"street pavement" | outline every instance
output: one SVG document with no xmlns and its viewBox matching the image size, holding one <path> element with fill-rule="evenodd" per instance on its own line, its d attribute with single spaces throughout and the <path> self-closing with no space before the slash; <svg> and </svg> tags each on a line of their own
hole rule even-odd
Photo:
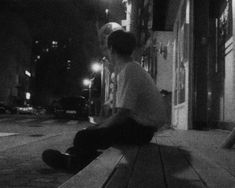
<svg viewBox="0 0 235 188">
<path fill-rule="evenodd" d="M 69 120 L 55 119 L 49 116 L 44 116 L 40 117 L 32 115 L 1 115 L 0 120 L 0 188 L 56 188 L 70 178 L 72 174 L 61 172 L 51 169 L 44 164 L 41 159 L 41 153 L 46 149 L 50 148 L 65 151 L 67 147 L 71 146 L 73 138 L 77 131 L 91 125 L 90 123 L 78 120 Z"/>
<path fill-rule="evenodd" d="M 91 124 L 85 121 L 75 120 L 69 120 L 55 119 L 50 116 L 17 115 L 16 115 L 0 115 L 0 188 L 56 188 L 74 175 L 51 169 L 42 162 L 41 157 L 41 153 L 46 149 L 50 148 L 64 151 L 70 146 L 77 131 L 89 126 L 91 126 Z M 229 131 L 217 130 L 198 131 L 194 130 L 190 130 L 186 131 L 169 129 L 161 132 L 158 132 L 159 136 L 167 137 L 178 147 L 183 148 L 192 153 L 195 153 L 208 162 L 226 171 L 231 176 L 235 178 L 235 146 L 229 150 L 223 149 L 220 146 L 229 134 Z"/>
</svg>

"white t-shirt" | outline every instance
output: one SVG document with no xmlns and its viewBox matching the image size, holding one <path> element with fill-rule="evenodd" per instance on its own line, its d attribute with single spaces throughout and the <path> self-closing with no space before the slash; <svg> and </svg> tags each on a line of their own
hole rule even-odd
<svg viewBox="0 0 235 188">
<path fill-rule="evenodd" d="M 166 121 L 166 113 L 164 104 L 161 95 L 154 82 L 150 75 L 136 62 L 129 62 L 123 66 L 120 71 L 117 75 L 117 82 L 116 105 L 117 108 L 125 108 L 131 110 L 131 117 L 139 123 L 146 126 L 152 126 L 160 128 Z"/>
</svg>

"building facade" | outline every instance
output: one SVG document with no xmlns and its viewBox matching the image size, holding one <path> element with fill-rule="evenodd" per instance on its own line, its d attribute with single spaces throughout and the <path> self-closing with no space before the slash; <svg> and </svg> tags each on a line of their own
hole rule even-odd
<svg viewBox="0 0 235 188">
<path fill-rule="evenodd" d="M 158 57 L 171 54 L 169 62 L 172 64 L 172 113 L 171 112 L 172 119 L 171 123 L 173 127 L 186 130 L 188 129 L 227 128 L 233 128 L 235 120 L 234 112 L 235 110 L 235 90 L 234 85 L 235 81 L 234 68 L 234 22 L 235 2 L 231 0 L 220 0 L 214 1 L 210 0 L 200 1 L 190 0 L 168 1 L 159 0 L 154 2 L 153 8 L 156 12 L 153 16 L 153 25 L 152 29 L 153 33 L 151 41 L 153 47 L 158 50 L 151 54 L 151 58 L 157 57 L 156 61 L 150 62 L 150 70 L 157 66 L 156 77 L 156 84 L 161 87 L 167 86 L 167 82 L 161 81 L 161 79 L 166 80 L 171 78 L 164 78 L 164 75 L 161 76 L 161 70 L 169 76 L 170 75 L 161 68 L 162 60 Z M 168 41 L 166 44 L 162 40 Z M 169 65 L 165 64 L 165 68 Z"/>
<path fill-rule="evenodd" d="M 9 11 L 5 11 L 0 13 L 0 26 L 1 24 L 0 39 L 1 44 L 0 51 L 0 102 L 11 106 L 18 105 L 22 105 L 26 100 L 26 94 L 30 92 L 30 76 L 25 74 L 26 70 L 30 75 L 30 66 L 31 48 L 31 44 L 32 40 L 29 31 L 29 29 L 26 24 L 19 16 L 14 13 Z"/>
<path fill-rule="evenodd" d="M 167 98 L 168 112 L 173 127 L 186 130 L 191 129 L 226 128 L 230 129 L 234 127 L 235 119 L 234 113 L 235 111 L 235 75 L 234 56 L 235 58 L 234 42 L 235 24 L 234 25 L 235 13 L 235 1 L 231 0 L 207 0 L 203 1 L 189 0 L 149 0 L 141 1 L 127 0 L 126 3 L 128 9 L 126 19 L 120 22 L 124 26 L 136 35 L 138 47 L 133 57 L 139 61 L 146 71 L 149 72 L 155 81 L 157 86 Z"/>
</svg>

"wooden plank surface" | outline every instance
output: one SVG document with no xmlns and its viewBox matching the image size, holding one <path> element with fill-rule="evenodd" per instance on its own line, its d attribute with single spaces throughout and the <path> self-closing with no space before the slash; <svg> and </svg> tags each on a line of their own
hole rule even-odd
<svg viewBox="0 0 235 188">
<path fill-rule="evenodd" d="M 190 156 L 186 156 L 191 165 L 199 175 L 206 186 L 210 188 L 235 188 L 235 177 L 224 168 L 220 166 L 215 162 L 206 156 L 198 150 L 191 147 L 188 147 L 184 144 L 183 148 L 189 152 L 190 152 Z M 177 144 L 179 142 L 176 138 L 172 137 L 170 137 L 171 141 L 172 142 Z"/>
<path fill-rule="evenodd" d="M 129 182 L 128 187 L 129 188 L 165 188 L 164 175 L 163 176 L 162 166 L 159 153 L 159 148 L 157 144 L 150 144 L 141 147 L 136 160 L 132 175 Z"/>
<path fill-rule="evenodd" d="M 123 149 L 123 157 L 120 161 L 118 165 L 116 167 L 115 171 L 110 179 L 104 187 L 107 188 L 122 188 L 127 187 L 129 180 L 133 170 L 133 167 L 135 163 L 139 151 L 139 147 L 137 146 L 129 146 L 131 147 L 126 147 L 124 151 Z"/>
<path fill-rule="evenodd" d="M 84 169 L 75 175 L 66 182 L 60 186 L 58 187 L 61 188 L 101 188 L 105 183 L 123 156 L 121 150 L 114 148 L 110 148 L 106 150 L 105 149 L 104 153 L 99 156 Z"/>
<path fill-rule="evenodd" d="M 235 178 L 232 176 L 225 170 L 219 166 L 207 159 L 199 153 L 195 151 L 193 152 L 191 152 L 190 161 L 191 164 L 195 170 L 200 176 L 206 186 L 210 188 L 235 188 Z"/>
<path fill-rule="evenodd" d="M 204 186 L 204 187 L 213 188 L 235 188 L 235 178 L 228 171 L 221 167 L 201 153 L 200 151 L 195 149 L 191 147 L 186 147 L 181 144 L 180 143 L 177 139 L 179 139 L 169 135 L 168 136 L 160 137 L 162 136 L 157 137 L 157 139 L 160 143 L 169 145 L 170 146 L 176 147 L 180 146 L 183 156 L 187 160 L 191 167 L 200 179 Z"/>
<path fill-rule="evenodd" d="M 189 162 L 188 161 L 189 158 L 184 157 L 186 156 L 190 157 L 190 153 L 173 145 L 166 136 L 157 136 L 156 140 L 160 147 L 161 159 L 163 163 L 166 183 L 168 188 L 180 188 L 184 187 L 191 188 L 201 188 L 206 187 L 203 183 L 198 175 L 191 166 Z"/>
</svg>

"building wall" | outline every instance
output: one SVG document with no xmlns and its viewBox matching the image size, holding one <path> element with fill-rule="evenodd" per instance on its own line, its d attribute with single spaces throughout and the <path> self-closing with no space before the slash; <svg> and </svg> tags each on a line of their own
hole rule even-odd
<svg viewBox="0 0 235 188">
<path fill-rule="evenodd" d="M 226 122 L 235 124 L 235 62 L 235 39 L 234 35 L 235 31 L 235 1 L 229 0 L 221 0 L 217 1 L 209 0 L 202 1 L 188 0 L 181 0 L 174 24 L 173 53 L 173 76 L 172 81 L 173 85 L 172 92 L 172 123 L 174 127 L 181 129 L 202 129 L 210 127 L 212 121 Z M 159 74 L 160 68 L 162 72 L 167 72 L 161 65 L 161 61 L 164 62 L 164 58 L 160 55 L 157 59 L 157 83 L 160 88 L 170 88 L 164 75 Z M 232 2 L 232 17 L 230 22 L 230 17 L 227 13 L 228 9 L 225 6 Z M 159 41 L 163 38 L 159 31 L 153 38 L 153 40 Z M 229 35 L 229 26 L 228 22 L 232 23 L 232 36 Z M 217 18 L 217 27 L 216 25 Z"/>
<path fill-rule="evenodd" d="M 154 48 L 153 55 L 153 62 L 155 65 L 150 67 L 152 68 L 156 67 L 156 73 L 153 77 L 155 80 L 156 85 L 161 92 L 166 106 L 169 123 L 171 122 L 171 115 L 172 91 L 173 61 L 173 39 L 174 35 L 173 32 L 161 31 L 155 31 L 153 34 L 153 50 Z M 152 72 L 154 71 L 150 71 L 150 73 Z"/>
<path fill-rule="evenodd" d="M 225 48 L 226 48 L 225 53 L 225 70 L 224 89 L 224 118 L 223 115 L 221 121 L 230 121 L 228 122 L 234 121 L 235 123 L 235 115 L 234 117 L 235 111 L 235 104 L 234 106 L 235 98 L 235 73 L 234 58 L 233 41 L 233 37 L 226 43 Z"/>
<path fill-rule="evenodd" d="M 172 93 L 172 124 L 175 128 L 182 129 L 186 130 L 191 128 L 190 109 L 190 100 L 192 100 L 190 96 L 190 92 L 191 79 L 190 79 L 192 75 L 189 74 L 191 67 L 193 62 L 190 59 L 190 50 L 191 52 L 190 43 L 193 41 L 189 41 L 191 30 L 190 31 L 191 18 L 190 9 L 192 5 L 190 0 L 182 0 L 179 7 L 178 14 L 177 14 L 174 26 L 174 34 L 173 57 L 173 83 L 172 88 L 173 86 Z"/>
<path fill-rule="evenodd" d="M 157 56 L 157 57 L 156 61 L 157 65 L 156 84 L 160 90 L 165 90 L 171 92 L 172 90 L 172 79 L 173 55 L 173 32 L 156 31 L 154 34 L 153 39 L 155 42 L 154 47 L 155 45 L 155 52 Z"/>
<path fill-rule="evenodd" d="M 231 22 L 233 27 L 231 28 L 232 36 L 228 38 L 225 42 L 224 61 L 225 66 L 224 71 L 224 94 L 223 99 L 224 103 L 222 107 L 223 107 L 223 114 L 221 114 L 221 121 L 230 122 L 231 122 L 235 123 L 235 115 L 234 117 L 235 111 L 235 47 L 235 37 L 234 39 L 235 31 L 235 26 L 234 22 L 235 18 L 235 2 L 233 1 L 229 1 L 224 4 L 226 4 L 226 8 L 224 9 L 220 15 L 219 21 L 221 22 L 224 15 L 228 17 L 224 22 L 229 28 L 231 24 Z M 227 8 L 231 8 L 233 10 L 228 11 L 227 12 Z M 233 14 L 230 17 L 229 14 Z"/>
<path fill-rule="evenodd" d="M 235 119 L 234 115 L 235 111 L 235 86 L 234 47 L 234 12 L 235 10 L 234 1 L 220 0 L 216 4 L 212 1 L 204 1 L 203 10 L 201 7 L 201 3 L 198 2 L 195 17 L 196 22 L 195 27 L 200 23 L 203 23 L 203 27 L 195 28 L 195 38 L 196 48 L 194 51 L 195 55 L 194 76 L 198 83 L 195 89 L 196 94 L 200 94 L 194 104 L 195 111 L 194 116 L 194 121 L 203 126 L 198 128 L 216 128 L 221 125 L 225 125 L 227 123 L 234 123 Z M 200 81 L 205 79 L 205 82 Z"/>
<path fill-rule="evenodd" d="M 29 70 L 31 54 L 31 37 L 27 26 L 21 18 L 17 15 L 11 12 L 4 12 L 0 14 L 0 24 L 1 28 L 0 35 L 0 44 L 1 42 L 0 49 L 0 101 L 7 104 L 13 104 L 19 100 L 23 101 L 25 98 L 25 93 L 29 86 L 28 78 L 24 73 L 25 69 Z"/>
</svg>

